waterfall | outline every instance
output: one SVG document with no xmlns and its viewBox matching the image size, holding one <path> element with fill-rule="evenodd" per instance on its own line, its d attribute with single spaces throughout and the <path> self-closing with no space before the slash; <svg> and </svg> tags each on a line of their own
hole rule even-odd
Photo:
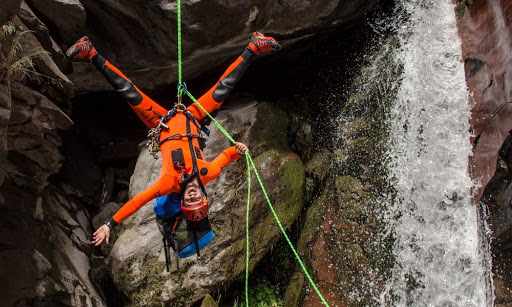
<svg viewBox="0 0 512 307">
<path fill-rule="evenodd" d="M 493 305 L 486 297 L 487 291 L 479 237 L 479 225 L 476 206 L 471 202 L 471 189 L 473 184 L 468 173 L 468 157 L 471 153 L 469 126 L 470 109 L 465 81 L 460 42 L 457 32 L 454 5 L 451 0 L 402 0 L 401 4 L 402 12 L 399 29 L 400 49 L 396 51 L 396 58 L 404 66 L 400 88 L 390 110 L 389 121 L 390 130 L 388 155 L 389 159 L 388 171 L 394 195 L 389 205 L 389 229 L 395 240 L 393 251 L 395 263 L 385 289 L 380 297 L 381 304 L 392 306 L 480 306 Z"/>
</svg>

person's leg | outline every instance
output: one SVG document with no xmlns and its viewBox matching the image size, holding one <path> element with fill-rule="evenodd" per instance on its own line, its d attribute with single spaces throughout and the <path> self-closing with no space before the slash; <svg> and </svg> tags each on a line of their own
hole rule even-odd
<svg viewBox="0 0 512 307">
<path fill-rule="evenodd" d="M 248 45 L 244 51 L 228 68 L 220 78 L 219 80 L 211 89 L 198 99 L 198 103 L 209 113 L 216 111 L 221 106 L 223 101 L 231 92 L 246 70 L 253 58 L 257 56 L 262 52 L 266 52 L 272 50 L 279 50 L 280 46 L 275 39 L 271 37 L 267 37 L 260 33 L 255 32 L 252 37 Z M 198 120 L 203 119 L 206 115 L 204 111 L 194 103 L 187 108 Z"/>
<path fill-rule="evenodd" d="M 69 58 L 88 60 L 97 68 L 118 93 L 120 93 L 141 120 L 150 128 L 157 127 L 161 116 L 168 112 L 141 91 L 118 69 L 99 54 L 86 35 L 78 41 L 74 45 L 70 47 L 66 53 Z"/>
</svg>

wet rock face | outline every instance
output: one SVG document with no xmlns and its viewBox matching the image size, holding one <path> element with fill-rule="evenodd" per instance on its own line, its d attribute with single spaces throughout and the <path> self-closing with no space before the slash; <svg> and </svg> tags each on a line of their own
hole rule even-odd
<svg viewBox="0 0 512 307">
<path fill-rule="evenodd" d="M 471 121 L 474 137 L 472 138 L 474 154 L 471 158 L 471 174 L 480 185 L 475 192 L 475 199 L 483 202 L 489 206 L 489 221 L 492 232 L 493 267 L 496 303 L 506 305 L 512 303 L 512 278 L 510 266 L 512 255 L 510 247 L 512 243 L 510 217 L 512 213 L 510 205 L 511 200 L 510 191 L 510 132 L 512 128 L 512 43 L 509 36 L 512 31 L 512 1 L 500 1 L 462 1 L 457 7 L 459 33 L 462 39 L 462 48 L 465 65 L 467 83 L 473 105 Z"/>
<path fill-rule="evenodd" d="M 493 281 L 495 289 L 495 303 L 506 305 L 512 303 L 512 291 L 511 293 L 512 282 L 512 243 L 512 174 L 510 170 L 512 166 L 512 139 L 509 135 L 505 141 L 499 153 L 498 161 L 495 175 L 491 179 L 484 192 L 481 201 L 488 209 L 488 216 L 487 221 L 492 231 L 492 239 L 491 244 L 493 271 Z"/>
<path fill-rule="evenodd" d="M 312 204 L 307 213 L 298 246 L 316 277 L 316 284 L 328 303 L 336 306 L 377 305 L 376 299 L 383 288 L 387 273 L 392 265 L 390 254 L 391 239 L 382 236 L 385 225 L 379 212 L 384 212 L 382 196 L 390 192 L 386 190 L 387 183 L 385 162 L 383 158 L 388 134 L 385 122 L 385 115 L 396 92 L 396 81 L 400 75 L 400 68 L 384 49 L 366 55 L 366 59 L 347 80 L 348 86 L 346 92 L 347 96 L 340 100 L 336 117 L 335 149 L 331 152 L 326 150 L 317 152 L 306 162 L 306 173 L 317 187 L 316 196 L 312 198 Z M 322 302 L 317 294 L 310 289 L 305 292 L 301 306 L 320 306 Z M 373 78 L 375 70 L 389 78 Z M 286 295 L 293 297 L 294 288 L 288 287 Z M 290 307 L 298 302 L 288 301 Z"/>
<path fill-rule="evenodd" d="M 481 187 L 476 192 L 476 201 L 480 198 L 485 187 L 494 174 L 496 167 L 498 152 L 512 127 L 512 122 L 509 118 L 512 114 L 512 44 L 509 36 L 512 31 L 512 1 L 475 1 L 471 4 L 467 1 L 462 1 L 457 7 L 459 33 L 462 40 L 462 53 L 465 63 L 466 77 L 468 88 L 471 94 L 471 98 L 473 105 L 471 121 L 474 136 L 472 140 L 474 148 L 474 154 L 471 159 L 472 167 L 471 171 L 474 179 L 481 182 Z"/>
</svg>

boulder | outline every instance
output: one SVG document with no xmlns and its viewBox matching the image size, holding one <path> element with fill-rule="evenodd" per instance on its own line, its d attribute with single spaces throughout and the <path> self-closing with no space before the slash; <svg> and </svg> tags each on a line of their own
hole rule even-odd
<svg viewBox="0 0 512 307">
<path fill-rule="evenodd" d="M 59 39 L 67 44 L 71 44 L 75 41 L 74 37 L 84 32 L 86 21 L 86 13 L 83 6 L 79 0 L 32 0 L 31 3 L 32 7 L 57 31 L 56 35 Z"/>
<path fill-rule="evenodd" d="M 18 16 L 27 28 L 34 32 L 34 34 L 44 50 L 49 52 L 53 60 L 61 71 L 65 73 L 70 73 L 72 68 L 71 64 L 60 47 L 55 41 L 51 35 L 49 30 L 46 24 L 45 24 L 37 17 L 33 11 L 24 0 L 21 4 L 21 8 L 18 14 Z"/>
<path fill-rule="evenodd" d="M 7 146 L 8 152 L 7 159 L 2 162 L 6 171 L 6 175 L 19 185 L 38 191 L 42 191 L 47 184 L 47 178 L 60 168 L 63 157 L 57 148 L 61 145 L 61 139 L 56 129 L 68 129 L 72 124 L 71 119 L 46 97 L 39 93 L 19 83 L 11 85 L 13 104 L 13 110 L 9 122 L 10 127 L 7 131 Z"/>
<path fill-rule="evenodd" d="M 176 265 L 173 261 L 170 275 L 165 272 L 165 262 L 161 236 L 156 226 L 152 208 L 154 201 L 150 202 L 123 223 L 122 229 L 110 255 L 110 259 L 114 281 L 119 289 L 131 298 L 132 305 L 149 305 L 163 300 L 170 304 L 191 304 L 201 299 L 218 285 L 233 282 L 245 269 L 245 218 L 247 186 L 245 159 L 242 158 L 225 168 L 221 176 L 206 186 L 212 201 L 209 213 L 211 224 L 216 236 L 212 243 L 202 251 L 201 257 L 192 256 L 180 261 L 180 271 L 176 271 Z M 286 131 L 289 121 L 285 113 L 268 103 L 246 102 L 221 111 L 217 118 L 218 122 L 231 132 L 235 139 L 248 144 L 253 158 L 276 212 L 285 228 L 289 227 L 298 216 L 303 206 L 304 182 L 304 167 L 298 156 L 291 152 L 286 145 Z M 251 191 L 250 234 L 251 249 L 250 270 L 262 258 L 280 236 L 280 230 L 268 208 L 264 196 L 253 178 Z M 160 169 L 160 160 L 153 159 L 147 150 L 143 150 L 140 156 L 132 178 L 130 193 L 132 197 L 157 179 Z M 216 128 L 212 127 L 205 154 L 206 160 L 210 160 L 224 149 L 230 146 L 229 142 Z"/>
</svg>

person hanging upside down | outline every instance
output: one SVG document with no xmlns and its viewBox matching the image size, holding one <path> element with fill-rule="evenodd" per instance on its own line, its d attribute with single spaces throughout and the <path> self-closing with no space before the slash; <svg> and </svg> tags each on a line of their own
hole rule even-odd
<svg viewBox="0 0 512 307">
<path fill-rule="evenodd" d="M 171 225 L 170 221 L 174 222 L 174 231 L 179 217 L 184 217 L 189 227 L 199 231 L 200 235 L 211 231 L 207 219 L 208 205 L 204 186 L 219 176 L 223 168 L 243 155 L 248 149 L 246 145 L 238 142 L 232 147 L 225 150 L 211 162 L 205 161 L 203 156 L 204 140 L 201 122 L 207 115 L 196 103 L 186 107 L 179 101 L 172 110 L 167 110 L 148 97 L 140 90 L 118 69 L 99 54 L 86 35 L 67 50 L 66 55 L 71 59 L 88 60 L 96 67 L 119 94 L 123 96 L 137 115 L 152 132 L 156 140 L 154 146 L 160 149 L 162 166 L 159 178 L 155 183 L 132 198 L 117 211 L 112 218 L 94 232 L 92 243 L 97 246 L 104 242 L 109 243 L 110 230 L 140 209 L 143 205 L 156 198 L 155 211 L 159 228 L 163 234 Z M 254 32 L 248 45 L 240 56 L 231 64 L 213 87 L 198 99 L 198 103 L 209 113 L 216 112 L 238 82 L 252 60 L 261 53 L 281 49 L 275 38 L 265 36 L 258 32 Z M 195 252 L 199 253 L 197 234 L 194 232 L 194 240 L 190 239 L 179 248 L 181 258 Z M 182 251 L 187 247 L 195 240 L 195 248 Z M 179 209 L 175 207 L 176 202 L 180 203 Z"/>
</svg>

